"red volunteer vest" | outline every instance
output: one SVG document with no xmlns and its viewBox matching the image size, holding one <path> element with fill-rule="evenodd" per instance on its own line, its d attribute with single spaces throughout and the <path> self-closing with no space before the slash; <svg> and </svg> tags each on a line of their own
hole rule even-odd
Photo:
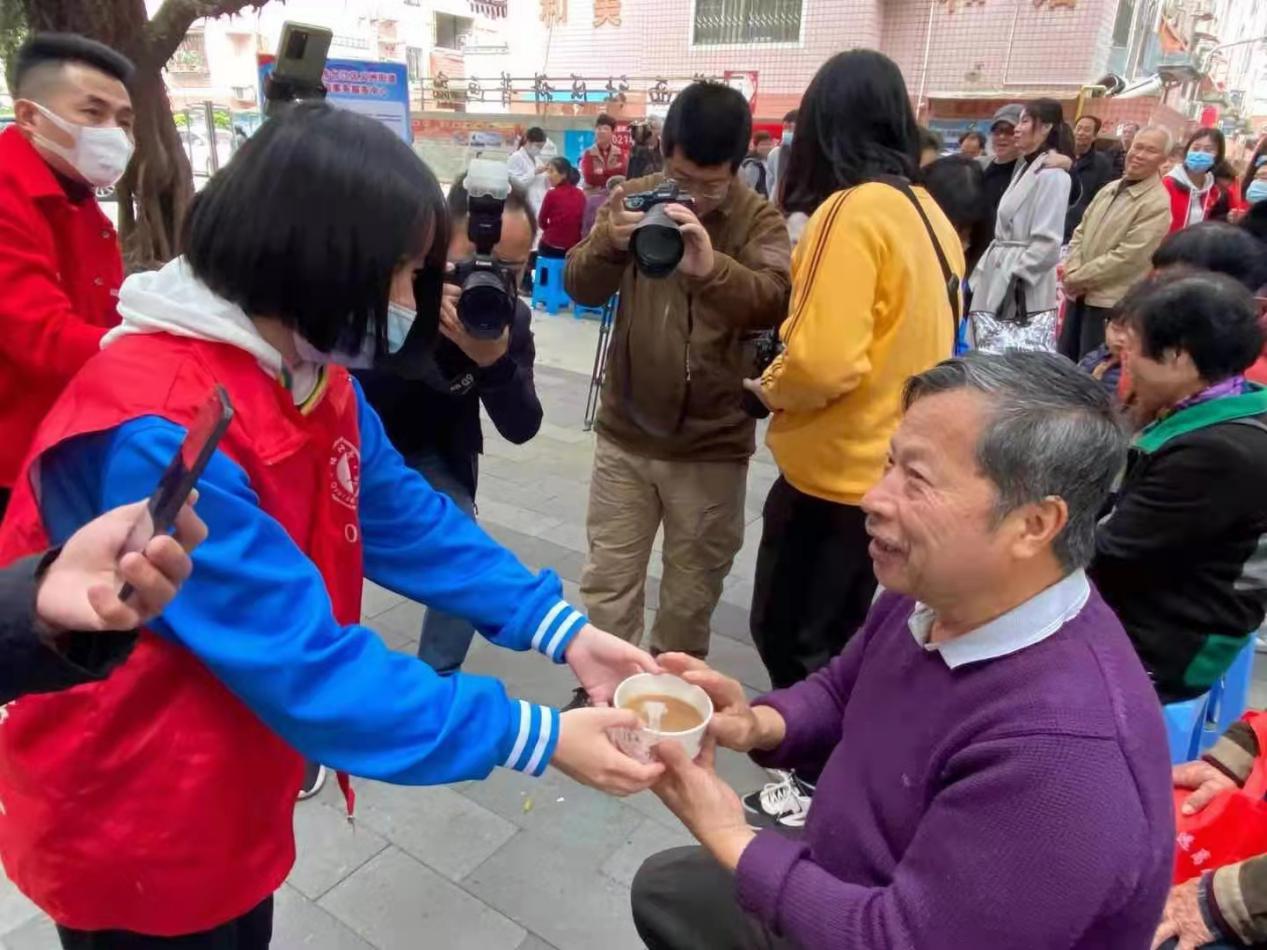
<svg viewBox="0 0 1267 950">
<path fill-rule="evenodd" d="M 23 697 L 0 711 L 0 857 L 13 883 L 57 922 L 75 929 L 124 929 L 164 937 L 214 928 L 252 908 L 282 884 L 294 861 L 293 811 L 303 769 L 302 758 L 242 703 L 189 650 L 144 630 L 130 659 L 105 680 L 56 694 Z M 92 358 L 70 384 L 40 427 L 0 534 L 0 564 L 48 547 L 31 484 L 31 466 L 40 455 L 63 441 L 150 414 L 187 426 L 217 381 L 225 387 L 237 412 L 219 448 L 244 469 L 261 504 L 322 572 L 339 622 L 356 623 L 360 614 L 362 555 L 358 523 L 359 439 L 355 393 L 345 370 L 331 366 L 325 393 L 306 415 L 297 410 L 288 391 L 266 375 L 251 355 L 229 346 L 151 333 L 126 337 Z M 250 603 L 241 603 L 241 622 L 250 624 Z M 138 499 L 153 487 L 136 485 Z"/>
</svg>

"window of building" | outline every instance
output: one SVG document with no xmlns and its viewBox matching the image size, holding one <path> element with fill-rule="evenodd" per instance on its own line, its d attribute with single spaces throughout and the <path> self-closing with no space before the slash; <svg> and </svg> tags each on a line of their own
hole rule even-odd
<svg viewBox="0 0 1267 950">
<path fill-rule="evenodd" d="M 439 48 L 452 49 L 461 49 L 463 45 L 462 38 L 473 31 L 475 21 L 471 18 L 436 12 L 435 16 L 435 46 Z"/>
<path fill-rule="evenodd" d="M 406 54 L 407 74 L 410 81 L 417 81 L 422 79 L 425 67 L 424 50 L 416 47 L 406 47 Z"/>
<path fill-rule="evenodd" d="M 693 39 L 694 45 L 707 45 L 798 42 L 800 35 L 803 0 L 695 0 Z"/>
<path fill-rule="evenodd" d="M 1135 14 L 1135 0 L 1122 0 L 1119 4 L 1113 31 L 1112 46 L 1117 47 L 1124 47 L 1128 45 Z"/>
</svg>

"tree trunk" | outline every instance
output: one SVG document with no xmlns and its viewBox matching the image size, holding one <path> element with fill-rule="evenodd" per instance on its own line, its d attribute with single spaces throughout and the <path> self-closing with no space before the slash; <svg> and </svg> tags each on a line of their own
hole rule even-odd
<svg viewBox="0 0 1267 950">
<path fill-rule="evenodd" d="M 167 0 L 151 20 L 147 19 L 145 0 L 23 0 L 29 29 L 78 33 L 98 40 L 127 55 L 137 67 L 130 88 L 135 114 L 135 154 L 116 190 L 119 204 L 119 230 L 127 271 L 156 268 L 177 254 L 184 216 L 194 193 L 191 166 L 175 125 L 161 71 L 196 18 L 233 14 L 247 7 L 259 8 L 267 0 Z"/>
</svg>

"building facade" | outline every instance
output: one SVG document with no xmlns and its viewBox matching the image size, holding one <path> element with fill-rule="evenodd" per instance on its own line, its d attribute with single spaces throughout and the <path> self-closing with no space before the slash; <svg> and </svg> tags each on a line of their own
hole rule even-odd
<svg viewBox="0 0 1267 950">
<path fill-rule="evenodd" d="M 416 113 L 470 123 L 481 117 L 582 119 L 606 110 L 621 120 L 664 111 L 676 90 L 700 75 L 730 82 L 750 96 L 757 119 L 773 123 L 796 104 L 820 63 L 840 50 L 864 46 L 884 51 L 900 65 L 922 119 L 948 132 L 981 126 L 1001 103 L 1049 95 L 1067 102 L 1070 117 L 1083 108 L 1108 121 L 1161 121 L 1179 132 L 1204 120 L 1247 134 L 1255 116 L 1267 122 L 1266 53 L 1261 43 L 1239 42 L 1267 33 L 1267 0 L 286 0 L 238 16 L 199 23 L 169 67 L 169 85 L 177 107 L 207 99 L 238 110 L 256 107 L 256 57 L 273 51 L 286 19 L 328 26 L 335 34 L 330 56 L 407 62 Z M 1146 88 L 1118 98 L 1100 97 L 1115 76 Z M 1147 86 L 1160 69 L 1165 77 Z"/>
</svg>

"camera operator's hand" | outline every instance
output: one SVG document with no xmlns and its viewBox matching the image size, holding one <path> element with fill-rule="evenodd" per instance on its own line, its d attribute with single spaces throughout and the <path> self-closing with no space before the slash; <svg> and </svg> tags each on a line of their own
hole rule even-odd
<svg viewBox="0 0 1267 950">
<path fill-rule="evenodd" d="M 679 225 L 684 242 L 684 255 L 677 269 L 686 275 L 701 278 L 708 276 L 715 266 L 715 256 L 708 233 L 693 211 L 682 204 L 670 204 L 664 207 L 665 214 Z"/>
<path fill-rule="evenodd" d="M 608 201 L 609 217 L 608 223 L 610 238 L 616 248 L 623 251 L 628 250 L 633 231 L 644 216 L 643 212 L 628 211 L 624 206 L 624 199 L 626 195 L 625 185 L 617 186 Z"/>
<path fill-rule="evenodd" d="M 754 378 L 744 379 L 742 385 L 746 391 L 752 393 L 757 400 L 768 410 L 774 411 L 767 398 L 761 378 Z"/>
<path fill-rule="evenodd" d="M 497 338 L 489 340 L 476 338 L 470 335 L 462 325 L 457 313 L 457 302 L 462 290 L 455 284 L 445 283 L 443 287 L 440 311 L 439 332 L 460 348 L 464 354 L 483 369 L 494 364 L 508 352 L 509 342 L 509 326 Z"/>
</svg>

